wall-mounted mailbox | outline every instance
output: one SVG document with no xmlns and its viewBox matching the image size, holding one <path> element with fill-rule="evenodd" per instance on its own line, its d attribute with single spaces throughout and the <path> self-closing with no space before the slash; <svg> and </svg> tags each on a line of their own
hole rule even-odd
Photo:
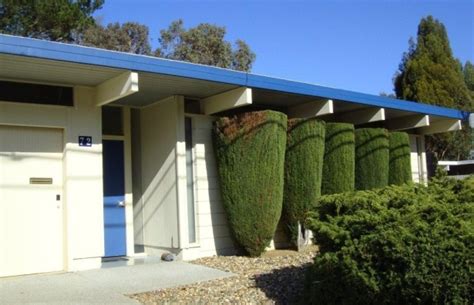
<svg viewBox="0 0 474 305">
<path fill-rule="evenodd" d="M 52 178 L 44 177 L 30 177 L 30 184 L 40 184 L 44 185 L 45 184 L 53 184 L 53 180 Z"/>
</svg>

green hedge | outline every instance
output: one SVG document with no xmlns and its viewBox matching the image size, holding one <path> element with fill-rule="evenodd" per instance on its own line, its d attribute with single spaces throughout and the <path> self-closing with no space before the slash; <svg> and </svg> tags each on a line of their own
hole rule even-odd
<svg viewBox="0 0 474 305">
<path fill-rule="evenodd" d="M 379 128 L 364 128 L 355 130 L 355 188 L 358 190 L 364 190 L 383 187 L 388 185 L 389 173 L 389 142 L 387 130 Z"/>
<path fill-rule="evenodd" d="M 312 118 L 308 119 L 292 119 L 288 121 L 287 146 L 285 160 L 285 182 L 283 208 L 285 219 L 290 230 L 291 240 L 296 246 L 297 238 L 297 223 L 304 224 L 308 212 L 311 205 L 314 204 L 321 193 L 321 181 L 324 151 L 325 127 L 325 123 Z"/>
<path fill-rule="evenodd" d="M 215 149 L 223 203 L 227 214 L 231 230 L 237 242 L 252 256 L 259 256 L 269 244 L 274 235 L 282 211 L 285 151 L 287 130 L 287 118 L 285 114 L 272 111 L 261 111 L 248 113 L 230 118 L 225 117 L 217 120 L 213 130 Z"/>
<path fill-rule="evenodd" d="M 325 149 L 323 166 L 322 187 L 321 194 L 329 194 L 340 193 L 354 190 L 355 152 L 354 127 L 352 124 L 342 123 L 326 123 L 326 130 Z"/>
<path fill-rule="evenodd" d="M 389 132 L 389 184 L 394 184 L 399 185 L 407 183 L 412 181 L 411 167 L 410 152 L 410 142 L 408 134 L 404 132 Z"/>
<path fill-rule="evenodd" d="M 427 186 L 410 184 L 399 186 L 395 185 L 380 189 L 333 195 L 323 196 L 314 208 L 308 226 L 314 233 L 315 241 L 319 246 L 320 254 L 315 257 L 314 265 L 308 270 L 304 303 L 326 305 L 337 304 L 372 305 L 394 304 L 472 304 L 474 295 L 474 271 L 473 264 L 474 242 L 474 178 L 463 181 L 438 181 Z"/>
</svg>

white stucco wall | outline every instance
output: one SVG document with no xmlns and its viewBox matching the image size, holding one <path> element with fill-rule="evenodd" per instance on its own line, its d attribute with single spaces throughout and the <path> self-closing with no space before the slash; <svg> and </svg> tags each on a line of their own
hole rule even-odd
<svg viewBox="0 0 474 305">
<path fill-rule="evenodd" d="M 68 107 L 0 102 L 0 124 L 18 126 L 62 128 L 64 136 L 63 167 L 63 184 L 64 238 L 64 269 L 69 271 L 100 267 L 102 257 L 104 252 L 103 233 L 103 200 L 102 177 L 102 160 L 101 109 L 94 105 L 94 89 L 86 87 L 74 87 L 74 107 Z M 92 136 L 93 142 L 92 147 L 79 147 L 77 138 L 81 136 Z"/>
<path fill-rule="evenodd" d="M 221 198 L 218 181 L 216 162 L 214 154 L 211 129 L 214 118 L 208 116 L 194 115 L 192 118 L 193 134 L 192 132 L 193 146 L 193 154 L 195 202 L 197 233 L 197 243 L 188 248 L 183 251 L 183 259 L 189 260 L 201 257 L 230 254 L 235 253 L 235 250 Z"/>
<path fill-rule="evenodd" d="M 138 247 L 143 247 L 146 253 L 150 255 L 159 254 L 164 250 L 179 249 L 178 194 L 177 155 L 179 123 L 182 119 L 182 97 L 171 97 L 139 110 L 134 110 L 132 117 L 132 147 L 134 215 L 135 242 Z"/>
<path fill-rule="evenodd" d="M 426 183 L 428 180 L 427 165 L 425 147 L 425 141 L 424 136 L 413 135 L 409 135 L 410 141 L 410 148 L 411 152 L 410 154 L 411 160 L 412 178 L 414 182 L 419 183 Z"/>
</svg>

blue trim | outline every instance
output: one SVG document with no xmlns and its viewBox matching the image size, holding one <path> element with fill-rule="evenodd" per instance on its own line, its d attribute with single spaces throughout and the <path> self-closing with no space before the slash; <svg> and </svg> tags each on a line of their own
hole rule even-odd
<svg viewBox="0 0 474 305">
<path fill-rule="evenodd" d="M 0 53 L 47 59 L 101 66 L 120 69 L 169 75 L 249 87 L 326 98 L 348 102 L 420 113 L 457 119 L 468 120 L 469 112 L 448 108 L 361 93 L 275 78 L 195 64 L 152 57 L 105 50 L 80 46 L 0 34 Z"/>
<path fill-rule="evenodd" d="M 249 74 L 248 77 L 248 87 L 266 89 L 304 95 L 315 96 L 348 102 L 393 109 L 446 117 L 465 120 L 469 117 L 469 112 L 448 108 L 410 101 L 395 99 L 386 97 L 367 94 L 345 90 L 304 83 Z"/>
<path fill-rule="evenodd" d="M 245 86 L 246 82 L 246 73 L 235 71 L 177 61 L 162 59 L 154 57 L 111 51 L 68 44 L 0 34 L 0 53 L 47 59 L 100 66 L 144 72 L 164 74 L 205 80 L 233 84 L 240 86 Z"/>
</svg>

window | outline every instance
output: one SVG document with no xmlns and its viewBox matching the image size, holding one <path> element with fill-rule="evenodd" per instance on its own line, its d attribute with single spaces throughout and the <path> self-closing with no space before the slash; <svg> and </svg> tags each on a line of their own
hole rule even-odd
<svg viewBox="0 0 474 305">
<path fill-rule="evenodd" d="M 193 162 L 193 154 L 192 131 L 192 119 L 189 117 L 185 117 L 185 132 L 186 154 L 186 167 L 187 189 L 187 197 L 188 219 L 188 230 L 189 234 L 188 238 L 190 243 L 196 243 L 196 227 L 195 216 L 194 193 L 194 185 Z"/>
<path fill-rule="evenodd" d="M 104 106 L 102 109 L 102 134 L 107 135 L 115 135 L 120 136 L 124 134 L 123 129 L 123 110 L 121 107 L 117 107 Z"/>
<path fill-rule="evenodd" d="M 27 103 L 49 105 L 69 106 L 73 106 L 73 88 L 71 87 L 58 86 L 38 84 L 26 83 L 7 81 L 0 81 L 0 101 L 6 101 L 23 103 Z"/>
</svg>

